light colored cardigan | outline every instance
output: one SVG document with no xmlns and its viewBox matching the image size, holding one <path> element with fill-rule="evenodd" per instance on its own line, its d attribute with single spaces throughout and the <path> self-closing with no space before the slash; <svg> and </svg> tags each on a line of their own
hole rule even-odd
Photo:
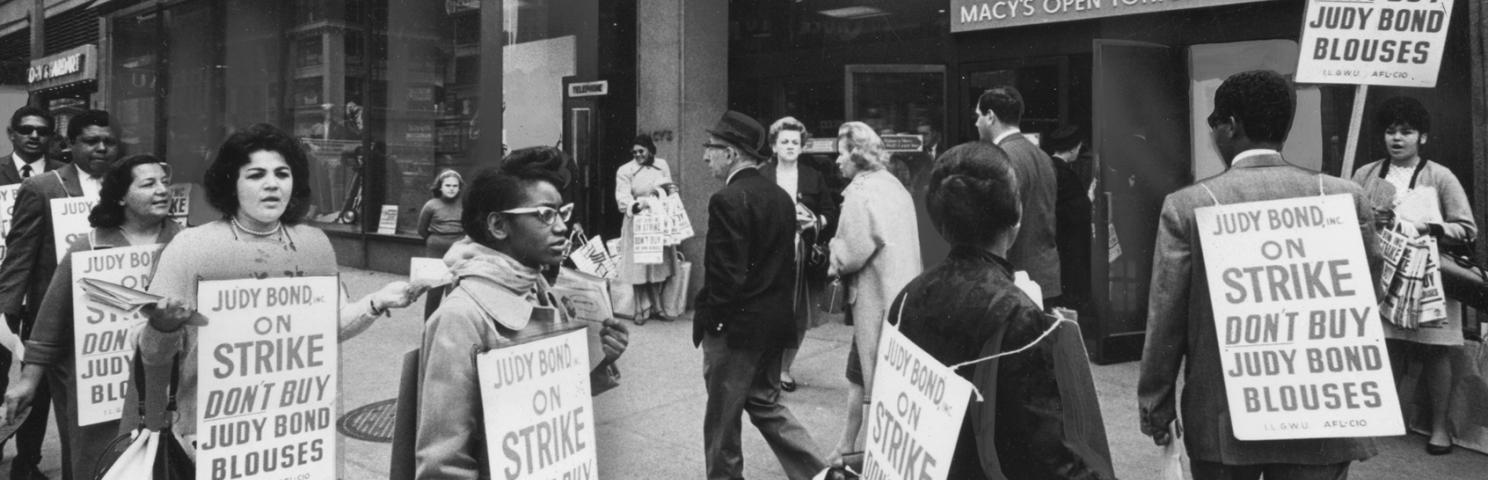
<svg viewBox="0 0 1488 480">
<path fill-rule="evenodd" d="M 1456 244 L 1471 244 L 1477 238 L 1477 229 L 1471 209 L 1471 204 L 1460 182 L 1451 170 L 1438 163 L 1423 159 L 1426 163 L 1416 180 L 1415 187 L 1434 187 L 1436 191 L 1443 220 L 1442 229 L 1445 237 Z M 1373 198 L 1370 194 L 1386 186 L 1389 182 L 1379 176 L 1382 165 L 1389 160 L 1379 160 L 1366 165 L 1355 171 L 1352 180 L 1363 187 L 1367 198 Z"/>
<path fill-rule="evenodd" d="M 910 195 L 901 182 L 885 169 L 858 173 L 844 192 L 844 200 L 837 232 L 830 244 L 831 266 L 844 277 L 851 276 L 852 312 L 857 332 L 856 338 L 866 384 L 871 388 L 878 333 L 888 305 L 903 287 L 920 274 L 923 270 L 915 209 Z"/>
</svg>

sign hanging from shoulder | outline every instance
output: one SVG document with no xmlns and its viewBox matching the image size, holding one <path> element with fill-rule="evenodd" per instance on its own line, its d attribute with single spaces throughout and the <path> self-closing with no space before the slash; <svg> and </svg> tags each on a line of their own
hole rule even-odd
<svg viewBox="0 0 1488 480">
<path fill-rule="evenodd" d="M 1236 439 L 1253 440 L 1389 436 L 1405 434 L 1388 356 L 1383 342 L 1383 329 L 1352 195 L 1340 194 L 1207 207 L 1195 210 L 1202 248 L 1211 254 L 1204 258 L 1232 426 Z"/>
<path fill-rule="evenodd" d="M 197 426 L 196 480 L 267 480 L 336 478 L 338 377 L 339 373 L 338 314 L 341 295 L 337 276 L 207 281 L 198 282 L 199 311 L 208 318 L 208 324 L 198 328 L 197 364 L 200 372 L 194 420 Z"/>
<path fill-rule="evenodd" d="M 1432 87 L 1436 86 L 1454 0 L 1310 0 L 1304 18 L 1296 80 L 1300 83 L 1375 85 L 1409 87 Z"/>
<path fill-rule="evenodd" d="M 865 415 L 869 424 L 863 478 L 905 480 L 946 479 L 958 438 L 953 432 L 959 431 L 972 394 L 972 385 L 912 342 L 895 328 L 885 327 L 882 332 L 878 349 L 878 367 L 874 376 L 874 390 Z"/>
<path fill-rule="evenodd" d="M 482 407 L 486 414 L 483 423 L 486 440 L 488 468 L 494 477 L 513 479 L 601 478 L 597 469 L 597 457 L 587 340 L 583 329 L 577 329 L 565 333 L 478 354 L 476 360 Z"/>
<path fill-rule="evenodd" d="M 1182 10 L 1235 4 L 1254 3 L 1267 0 L 1186 0 L 1182 1 L 1144 0 L 952 0 L 950 11 L 952 33 L 1040 24 Z"/>
</svg>

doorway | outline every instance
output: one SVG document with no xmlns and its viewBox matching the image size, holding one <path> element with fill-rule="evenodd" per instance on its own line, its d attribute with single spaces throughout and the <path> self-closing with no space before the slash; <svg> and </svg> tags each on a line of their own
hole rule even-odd
<svg viewBox="0 0 1488 480">
<path fill-rule="evenodd" d="M 1150 43 L 1096 39 L 1093 46 L 1094 107 L 1092 145 L 1096 158 L 1094 196 L 1095 240 L 1092 244 L 1092 291 L 1099 318 L 1084 328 L 1093 361 L 1104 364 L 1140 359 L 1145 337 L 1147 308 L 1158 223 L 1164 198 L 1170 193 L 1192 182 L 1186 79 L 1180 49 Z"/>
</svg>

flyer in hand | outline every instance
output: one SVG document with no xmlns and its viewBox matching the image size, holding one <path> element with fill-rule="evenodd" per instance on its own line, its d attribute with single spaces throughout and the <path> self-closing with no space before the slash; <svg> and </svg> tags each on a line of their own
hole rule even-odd
<svg viewBox="0 0 1488 480">
<path fill-rule="evenodd" d="M 82 290 L 90 299 L 123 311 L 129 312 L 146 305 L 152 305 L 159 301 L 162 297 L 141 291 L 115 283 L 95 278 L 80 278 L 78 282 Z"/>
</svg>

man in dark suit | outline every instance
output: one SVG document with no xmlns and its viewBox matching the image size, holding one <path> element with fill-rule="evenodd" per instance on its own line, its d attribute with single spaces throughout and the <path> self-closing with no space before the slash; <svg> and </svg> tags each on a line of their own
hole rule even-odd
<svg viewBox="0 0 1488 480">
<path fill-rule="evenodd" d="M 65 164 L 45 158 L 55 133 L 53 117 L 45 110 L 34 106 L 24 106 L 14 111 L 7 128 L 8 138 L 13 147 L 13 152 L 6 158 L 10 160 L 0 167 L 0 186 L 18 184 L 30 177 L 60 168 Z M 18 433 L 16 446 L 18 454 L 13 461 L 16 465 L 28 465 L 34 470 L 39 459 L 39 452 L 45 433 L 46 414 L 36 416 L 37 420 L 28 421 Z M 14 352 L 0 345 L 0 393 L 8 387 L 9 379 L 7 375 L 13 362 Z M 10 328 L 19 336 L 22 332 L 18 329 L 21 317 L 6 317 Z M 0 456 L 3 456 L 4 440 L 0 440 Z M 28 478 L 13 473 L 12 478 Z"/>
<path fill-rule="evenodd" d="M 791 298 L 795 287 L 793 248 L 795 229 L 794 200 L 758 171 L 767 132 L 749 116 L 729 110 L 708 133 L 704 156 L 712 175 L 728 184 L 709 199 L 705 260 L 705 280 L 698 298 L 693 339 L 704 351 L 704 377 L 708 397 L 704 422 L 704 436 L 707 479 L 743 479 L 743 461 L 740 440 L 740 415 L 747 411 L 778 457 L 789 479 L 808 479 L 825 468 L 810 435 L 779 402 L 782 350 L 797 345 Z"/>
<path fill-rule="evenodd" d="M 987 90 L 980 96 L 975 110 L 977 127 L 981 140 L 991 142 L 1004 150 L 1011 159 L 1016 176 L 1023 213 L 1018 236 L 1007 254 L 1017 270 L 1026 271 L 1032 281 L 1038 284 L 1044 298 L 1058 297 L 1062 294 L 1060 257 L 1055 242 L 1057 177 L 1049 157 L 1023 135 L 1019 126 L 1024 108 L 1023 100 L 1018 90 L 1010 86 L 1002 86 Z"/>
<path fill-rule="evenodd" d="M 1352 461 L 1370 458 L 1378 452 L 1371 438 L 1338 438 L 1272 441 L 1240 441 L 1233 433 L 1204 259 L 1195 218 L 1195 209 L 1220 204 L 1233 204 L 1347 192 L 1353 196 L 1360 231 L 1373 273 L 1378 273 L 1372 209 L 1356 183 L 1299 168 L 1284 160 L 1280 153 L 1295 111 L 1295 95 L 1291 83 L 1274 71 L 1250 71 L 1231 76 L 1216 90 L 1213 113 L 1208 117 L 1212 138 L 1229 167 L 1226 172 L 1166 196 L 1158 229 L 1150 296 L 1146 342 L 1142 358 L 1138 389 L 1141 431 L 1162 446 L 1173 440 L 1168 428 L 1177 416 L 1175 398 L 1177 374 L 1185 361 L 1182 429 L 1194 479 L 1252 479 L 1282 480 L 1345 479 Z"/>
<path fill-rule="evenodd" d="M 13 146 L 13 152 L 7 157 L 10 161 L 0 167 L 0 186 L 16 184 L 31 176 L 63 167 L 63 163 L 47 159 L 46 154 L 55 133 L 53 120 L 50 114 L 41 108 L 32 106 L 23 106 L 15 111 L 10 120 L 7 130 L 9 140 Z"/>
<path fill-rule="evenodd" d="M 0 309 L 12 329 L 18 332 L 23 340 L 28 338 L 40 304 L 57 266 L 50 200 L 69 197 L 97 197 L 102 176 L 118 157 L 118 141 L 107 112 L 92 110 L 76 116 L 69 123 L 66 137 L 70 146 L 72 164 L 24 180 L 17 194 L 11 228 L 6 238 L 7 253 L 0 267 Z M 10 479 L 44 478 L 36 470 L 48 414 L 45 406 L 50 405 L 49 388 L 44 384 L 39 386 L 32 404 L 36 406 L 17 434 L 18 454 L 12 465 Z M 64 463 L 68 452 L 63 448 Z"/>
</svg>

